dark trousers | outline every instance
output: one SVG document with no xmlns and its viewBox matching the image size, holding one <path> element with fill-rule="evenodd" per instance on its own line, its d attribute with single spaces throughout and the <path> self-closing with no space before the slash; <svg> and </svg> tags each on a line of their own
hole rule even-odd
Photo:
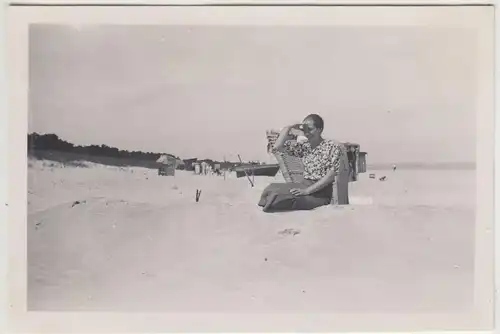
<svg viewBox="0 0 500 334">
<path fill-rule="evenodd" d="M 258 205 L 262 207 L 264 212 L 294 211 L 295 210 L 311 210 L 318 207 L 330 204 L 332 193 L 332 186 L 330 185 L 312 194 L 304 196 L 296 196 L 289 192 L 294 188 L 304 189 L 314 183 L 314 181 L 308 180 L 304 180 L 304 182 L 298 183 L 273 183 L 264 189 L 259 202 Z"/>
</svg>

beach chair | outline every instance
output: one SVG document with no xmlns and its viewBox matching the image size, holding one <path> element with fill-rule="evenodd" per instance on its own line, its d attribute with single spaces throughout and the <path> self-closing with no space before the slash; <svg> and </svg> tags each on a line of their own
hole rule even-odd
<svg viewBox="0 0 500 334">
<path fill-rule="evenodd" d="M 332 196 L 331 205 L 345 205 L 349 204 L 348 191 L 349 177 L 350 179 L 348 160 L 346 151 L 344 150 L 343 158 L 341 162 L 340 172 L 336 177 L 332 185 Z M 276 152 L 274 155 L 280 167 L 283 176 L 286 182 L 299 182 L 303 181 L 303 177 L 304 167 L 301 159 L 282 152 Z M 273 146 L 280 132 L 269 130 L 266 131 L 268 142 L 268 152 L 271 153 L 270 150 Z"/>
</svg>

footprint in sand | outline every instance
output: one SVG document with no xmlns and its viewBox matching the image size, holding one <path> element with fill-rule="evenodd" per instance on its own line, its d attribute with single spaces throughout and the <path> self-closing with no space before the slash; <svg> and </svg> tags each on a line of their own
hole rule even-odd
<svg viewBox="0 0 500 334">
<path fill-rule="evenodd" d="M 278 232 L 278 234 L 286 236 L 290 236 L 288 235 L 294 236 L 300 234 L 300 230 L 292 229 L 285 229 L 283 230 Z"/>
<path fill-rule="evenodd" d="M 76 201 L 73 203 L 71 207 L 75 207 L 77 205 L 81 204 L 85 204 L 86 202 L 86 200 L 82 200 L 84 201 Z"/>
</svg>

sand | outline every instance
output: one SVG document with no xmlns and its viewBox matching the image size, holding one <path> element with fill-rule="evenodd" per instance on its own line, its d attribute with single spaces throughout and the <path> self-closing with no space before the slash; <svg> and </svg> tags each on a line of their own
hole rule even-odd
<svg viewBox="0 0 500 334">
<path fill-rule="evenodd" d="M 368 178 L 368 174 L 362 174 L 359 181 L 350 185 L 351 205 L 343 207 L 327 206 L 312 211 L 266 214 L 256 204 L 263 188 L 276 178 L 256 177 L 253 189 L 245 178 L 194 175 L 190 172 L 178 171 L 175 177 L 158 176 L 156 171 L 138 168 L 119 168 L 88 164 L 84 167 L 65 166 L 45 161 L 30 161 L 28 185 L 28 310 L 85 311 L 205 312 L 456 312 L 472 308 L 475 204 L 475 171 L 378 171 L 377 176 L 388 175 L 385 182 Z M 195 202 L 196 189 L 202 189 L 200 203 Z"/>
</svg>

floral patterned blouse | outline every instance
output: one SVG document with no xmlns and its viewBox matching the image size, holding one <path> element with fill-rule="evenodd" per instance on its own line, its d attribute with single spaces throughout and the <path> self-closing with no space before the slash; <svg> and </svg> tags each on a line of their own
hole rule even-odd
<svg viewBox="0 0 500 334">
<path fill-rule="evenodd" d="M 343 145 L 332 140 L 328 140 L 324 139 L 314 150 L 308 142 L 301 143 L 296 141 L 289 140 L 285 142 L 284 147 L 287 154 L 301 158 L 304 166 L 304 178 L 307 179 L 316 181 L 321 179 L 332 169 L 339 173 L 341 168 L 345 168 L 344 159 L 346 155 Z"/>
</svg>

